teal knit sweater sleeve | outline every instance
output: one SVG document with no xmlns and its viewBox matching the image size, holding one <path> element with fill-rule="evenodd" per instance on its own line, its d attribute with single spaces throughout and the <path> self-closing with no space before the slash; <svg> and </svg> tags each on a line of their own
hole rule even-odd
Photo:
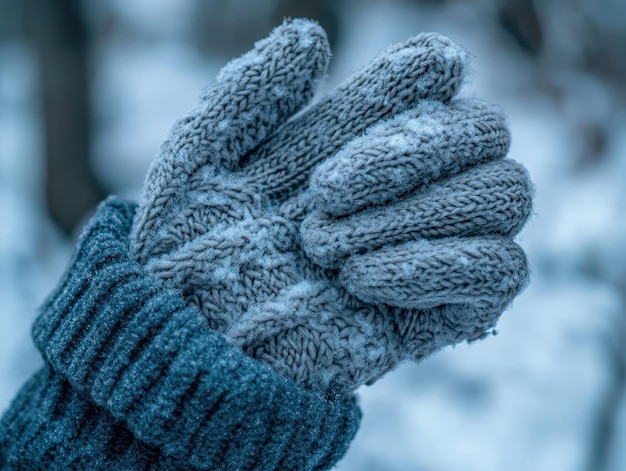
<svg viewBox="0 0 626 471">
<path fill-rule="evenodd" d="M 33 337 L 46 365 L 26 383 L 0 422 L 0 469 L 104 469 L 317 470 L 329 469 L 345 452 L 359 425 L 360 413 L 353 396 L 325 396 L 304 389 L 228 344 L 220 333 L 210 330 L 200 312 L 186 305 L 180 292 L 162 287 L 128 256 L 128 237 L 136 205 L 112 197 L 103 204 L 81 237 L 74 259 L 58 288 L 47 300 L 33 328 Z"/>
</svg>

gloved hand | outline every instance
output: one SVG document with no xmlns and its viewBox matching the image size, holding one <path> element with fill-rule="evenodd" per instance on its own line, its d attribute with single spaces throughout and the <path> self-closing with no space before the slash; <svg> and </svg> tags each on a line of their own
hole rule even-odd
<svg viewBox="0 0 626 471">
<path fill-rule="evenodd" d="M 309 389 L 340 394 L 372 382 L 404 359 L 417 359 L 450 344 L 483 336 L 527 281 L 525 253 L 511 240 L 531 212 L 530 184 L 524 169 L 512 161 L 499 159 L 508 151 L 509 137 L 501 112 L 478 101 L 452 99 L 463 83 L 468 58 L 462 49 L 438 34 L 423 34 L 390 48 L 316 104 L 298 114 L 309 101 L 326 69 L 329 53 L 324 31 L 313 22 L 297 20 L 284 23 L 250 52 L 226 66 L 189 115 L 175 125 L 149 171 L 132 232 L 131 252 L 167 286 L 176 287 L 205 314 L 212 328 L 222 331 L 229 341 Z"/>
</svg>

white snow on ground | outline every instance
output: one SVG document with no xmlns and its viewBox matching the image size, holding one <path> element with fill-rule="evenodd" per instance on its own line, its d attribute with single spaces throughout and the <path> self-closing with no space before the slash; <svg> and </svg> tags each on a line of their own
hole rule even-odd
<svg viewBox="0 0 626 471">
<path fill-rule="evenodd" d="M 463 94 L 476 95 L 502 105 L 508 115 L 514 139 L 510 155 L 527 166 L 536 185 L 535 216 L 519 237 L 533 268 L 532 284 L 503 316 L 496 335 L 481 342 L 449 349 L 419 364 L 406 364 L 374 385 L 359 390 L 364 416 L 363 427 L 337 470 L 527 471 L 587 470 L 594 424 L 611 378 L 610 346 L 623 340 L 615 337 L 619 318 L 624 318 L 624 298 L 613 285 L 626 276 L 626 138 L 623 134 L 626 112 L 617 115 L 607 163 L 580 173 L 571 172 L 570 163 L 580 144 L 570 118 L 588 114 L 591 119 L 603 119 L 606 91 L 583 76 L 585 95 L 573 100 L 567 114 L 539 90 L 527 59 L 502 45 L 508 40 L 485 20 L 489 2 L 455 2 L 445 10 L 422 7 L 419 11 L 405 2 L 346 2 L 345 27 L 325 86 L 329 89 L 388 45 L 422 31 L 437 31 L 450 36 L 473 53 L 473 75 Z M 4 409 L 23 380 L 39 363 L 28 336 L 37 305 L 55 282 L 69 253 L 69 245 L 60 244 L 42 216 L 40 182 L 41 131 L 38 120 L 35 87 L 37 72 L 30 51 L 22 44 L 0 43 L 0 292 L 3 308 L 0 336 L 0 410 Z M 146 169 L 171 123 L 193 106 L 199 90 L 211 82 L 223 60 L 206 61 L 179 37 L 190 9 L 171 0 L 160 0 L 155 9 L 175 18 L 160 40 L 134 45 L 109 40 L 98 50 L 94 96 L 98 121 L 94 164 L 110 187 L 128 195 L 137 196 Z M 128 24 L 157 37 L 164 15 L 146 14 L 153 4 L 115 1 L 114 5 Z M 611 470 L 626 469 L 626 407 L 621 408 Z M 596 278 L 585 271 L 590 263 L 604 274 Z"/>
</svg>

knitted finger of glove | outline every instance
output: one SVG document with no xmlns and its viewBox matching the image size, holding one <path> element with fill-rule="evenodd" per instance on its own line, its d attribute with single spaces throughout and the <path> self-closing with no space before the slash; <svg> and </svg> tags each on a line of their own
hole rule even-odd
<svg viewBox="0 0 626 471">
<path fill-rule="evenodd" d="M 253 50 L 226 65 L 219 73 L 214 84 L 203 92 L 195 108 L 173 126 L 148 172 L 132 234 L 132 249 L 137 260 L 144 263 L 150 258 L 171 248 L 169 244 L 187 241 L 217 218 L 237 217 L 229 208 L 229 203 L 210 202 L 202 196 L 208 172 L 239 169 L 239 160 L 271 135 L 294 113 L 308 103 L 325 73 L 330 54 L 325 32 L 313 21 L 291 20 L 278 27 L 266 38 L 256 43 Z M 225 181 L 221 191 L 227 200 L 231 196 L 240 209 L 259 203 L 257 193 L 236 184 L 231 189 Z M 168 231 L 189 230 L 189 235 L 178 232 L 169 237 Z M 181 218 L 191 227 L 178 227 Z"/>
<path fill-rule="evenodd" d="M 254 86 L 249 81 L 217 82 L 217 90 L 226 87 L 229 93 L 208 92 L 195 110 L 172 130 L 149 174 L 133 232 L 132 245 L 138 259 L 167 285 L 180 288 L 188 302 L 203 310 L 213 328 L 223 331 L 229 340 L 254 357 L 266 361 L 279 372 L 314 390 L 345 392 L 372 381 L 404 359 L 421 357 L 447 344 L 483 335 L 526 279 L 525 260 L 518 247 L 501 238 L 493 238 L 491 250 L 484 250 L 485 240 L 468 241 L 453 249 L 433 243 L 434 250 L 423 252 L 408 244 L 404 256 L 418 265 L 438 258 L 441 269 L 422 272 L 436 280 L 428 286 L 435 290 L 439 278 L 447 284 L 445 266 L 457 256 L 482 260 L 488 269 L 468 278 L 464 285 L 448 289 L 450 297 L 511 280 L 509 289 L 496 307 L 483 303 L 442 305 L 387 299 L 387 303 L 368 304 L 365 290 L 351 286 L 346 269 L 338 279 L 337 263 L 343 259 L 368 267 L 367 260 L 354 256 L 366 250 L 349 239 L 341 254 L 331 251 L 333 258 L 327 271 L 311 263 L 301 250 L 299 224 L 314 207 L 305 183 L 315 167 L 352 140 L 375 136 L 366 130 L 384 120 L 402 119 L 405 112 L 418 119 L 438 108 L 445 116 L 447 103 L 461 86 L 467 55 L 447 39 L 434 34 L 420 35 L 390 49 L 344 83 L 333 93 L 280 127 L 297 106 L 272 117 L 271 127 L 264 121 L 237 118 L 237 112 L 254 115 L 256 108 L 271 109 L 275 100 L 303 104 L 288 95 L 300 93 L 289 83 L 313 83 L 320 70 L 290 66 L 300 57 L 327 50 L 320 29 L 304 22 L 284 25 L 257 46 L 256 52 L 232 63 L 227 69 L 233 77 L 255 77 Z M 459 164 L 441 167 L 441 175 L 458 172 L 476 162 L 503 156 L 508 146 L 508 134 L 499 115 L 483 105 L 484 110 L 449 107 L 466 124 L 469 140 L 457 148 L 469 155 Z M 220 100 L 240 102 L 225 126 L 223 114 L 214 112 L 228 107 Z M 314 257 L 324 240 L 307 236 L 307 249 Z M 371 245 L 380 257 L 387 240 L 377 242 L 379 232 L 374 230 Z M 284 35 L 310 39 L 294 41 L 303 48 L 284 47 Z M 441 121 L 441 126 L 452 137 L 456 121 Z M 256 148 L 246 133 L 263 136 Z M 226 151 L 214 143 L 224 142 L 223 132 L 229 136 Z M 314 212 L 308 221 L 323 221 L 322 213 Z M 422 297 L 408 288 L 403 297 Z M 414 149 L 408 155 L 418 162 L 420 152 Z M 347 292 L 342 283 L 362 297 L 363 301 Z M 524 201 L 528 190 L 522 186 L 518 197 Z M 433 153 L 450 154 L 433 144 Z M 315 223 L 303 232 L 314 235 Z M 363 175 L 371 173 L 366 160 Z M 344 203 L 342 211 L 352 212 L 352 208 Z M 254 103 L 254 110 L 248 110 L 245 103 Z M 381 292 L 388 289 L 381 278 Z M 386 202 L 387 196 L 370 203 Z M 409 157 L 404 165 L 413 166 Z"/>
</svg>

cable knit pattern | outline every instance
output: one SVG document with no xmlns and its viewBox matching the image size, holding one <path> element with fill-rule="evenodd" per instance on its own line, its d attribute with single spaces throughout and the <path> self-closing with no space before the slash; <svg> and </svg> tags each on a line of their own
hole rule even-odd
<svg viewBox="0 0 626 471">
<path fill-rule="evenodd" d="M 248 470 L 303 469 L 314 470 L 329 469 L 343 454 L 357 430 L 360 414 L 352 397 L 327 397 L 305 390 L 228 344 L 220 334 L 209 329 L 201 313 L 185 304 L 178 291 L 159 286 L 128 254 L 128 239 L 135 206 L 115 199 L 108 199 L 84 233 L 71 266 L 57 290 L 46 303 L 33 328 L 33 337 L 47 364 L 23 388 L 0 423 L 0 469 L 111 469 L 130 470 L 167 469 Z"/>
<path fill-rule="evenodd" d="M 192 114 L 174 127 L 149 173 L 131 237 L 131 252 L 164 286 L 179 289 L 188 304 L 202 310 L 211 328 L 223 333 L 229 342 L 306 388 L 326 394 L 342 394 L 372 382 L 404 360 L 421 358 L 450 344 L 479 337 L 492 329 L 499 315 L 528 280 L 525 255 L 511 240 L 531 211 L 531 186 L 524 168 L 504 158 L 511 139 L 501 110 L 479 101 L 453 99 L 464 80 L 468 55 L 445 36 L 424 33 L 390 48 L 319 101 L 290 119 L 287 111 L 276 113 L 270 130 L 254 149 L 238 147 L 239 156 L 231 155 L 226 163 L 207 150 L 205 142 L 246 142 L 248 132 L 260 137 L 255 124 L 248 129 L 222 127 L 215 121 L 209 97 L 219 95 L 224 85 L 218 78 L 217 91 L 207 91 Z M 275 102 L 274 84 L 288 75 L 299 84 L 316 82 L 320 69 L 302 65 L 300 58 L 328 50 L 318 26 L 302 22 L 286 23 L 257 45 L 255 52 L 228 65 L 226 74 L 244 78 L 228 89 L 235 101 L 255 87 L 255 107 L 267 92 L 265 107 Z M 301 104 L 298 87 L 282 87 L 285 102 Z M 295 48 L 281 48 L 291 37 L 311 38 Z M 467 261 L 464 271 L 451 264 L 458 259 Z M 181 181 L 175 162 L 186 170 Z M 307 180 L 315 170 L 310 189 Z"/>
</svg>

